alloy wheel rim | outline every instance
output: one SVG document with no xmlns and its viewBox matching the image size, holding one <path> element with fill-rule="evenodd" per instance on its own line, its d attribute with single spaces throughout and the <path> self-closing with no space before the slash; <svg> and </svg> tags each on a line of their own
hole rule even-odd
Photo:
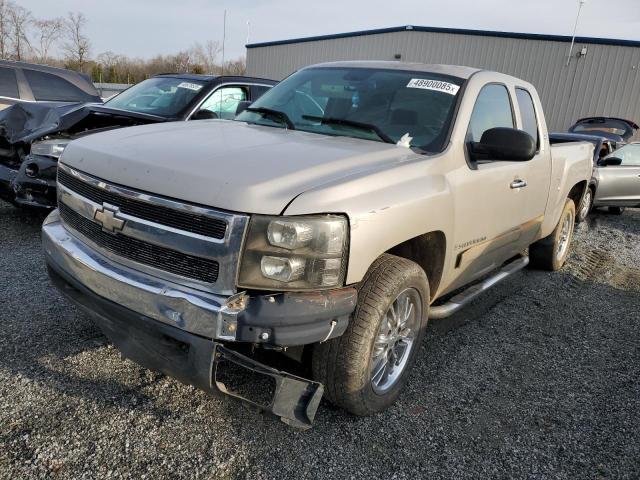
<svg viewBox="0 0 640 480">
<path fill-rule="evenodd" d="M 558 242 L 558 249 L 556 257 L 559 261 L 563 259 L 566 254 L 570 240 L 572 229 L 573 218 L 571 212 L 567 212 L 564 219 Z"/>
<path fill-rule="evenodd" d="M 383 394 L 390 390 L 401 378 L 412 352 L 419 329 L 422 315 L 422 308 L 419 292 L 414 288 L 407 288 L 401 292 L 391 304 L 381 321 L 375 339 L 370 361 L 370 375 L 372 388 L 376 394 Z"/>
</svg>

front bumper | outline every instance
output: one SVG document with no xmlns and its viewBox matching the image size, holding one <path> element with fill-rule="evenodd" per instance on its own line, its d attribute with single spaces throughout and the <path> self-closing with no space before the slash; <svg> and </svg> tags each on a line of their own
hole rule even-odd
<svg viewBox="0 0 640 480">
<path fill-rule="evenodd" d="M 124 356 L 147 368 L 158 371 L 213 394 L 226 394 L 273 414 L 289 425 L 304 429 L 311 426 L 323 393 L 322 384 L 291 375 L 259 363 L 221 344 L 148 318 L 98 296 L 53 266 L 49 265 L 49 274 L 53 284 L 67 297 L 89 314 L 106 336 Z M 253 387 L 247 392 L 247 383 Z"/>
<path fill-rule="evenodd" d="M 237 296 L 227 297 L 180 286 L 118 264 L 91 249 L 71 234 L 61 223 L 55 210 L 44 222 L 42 236 L 46 260 L 53 283 L 77 304 L 90 313 L 105 334 L 124 355 L 149 368 L 160 371 L 209 392 L 222 392 L 241 399 L 279 416 L 289 423 L 300 427 L 309 426 L 322 393 L 322 385 L 271 368 L 228 348 L 220 342 L 236 342 L 284 347 L 317 343 L 343 334 L 356 303 L 356 290 L 350 287 L 323 292 L 293 293 L 253 296 L 238 303 Z M 271 400 L 259 402 L 235 392 L 219 379 L 220 365 L 230 365 L 273 380 L 275 387 Z"/>
<path fill-rule="evenodd" d="M 176 284 L 121 265 L 103 256 L 73 236 L 63 225 L 56 210 L 47 217 L 43 225 L 42 238 L 46 261 L 53 268 L 64 273 L 99 296 L 147 317 L 194 334 L 217 340 L 255 343 L 286 347 L 310 344 L 340 336 L 345 330 L 356 303 L 356 290 L 350 287 L 327 291 L 251 296 L 242 307 L 238 308 L 237 298 L 202 291 Z"/>
<path fill-rule="evenodd" d="M 56 207 L 57 202 L 56 195 L 56 184 L 57 160 L 52 158 L 34 155 L 28 155 L 18 169 L 0 164 L 0 197 L 18 206 L 32 207 L 52 209 Z M 31 176 L 27 175 L 27 171 L 31 172 Z"/>
</svg>

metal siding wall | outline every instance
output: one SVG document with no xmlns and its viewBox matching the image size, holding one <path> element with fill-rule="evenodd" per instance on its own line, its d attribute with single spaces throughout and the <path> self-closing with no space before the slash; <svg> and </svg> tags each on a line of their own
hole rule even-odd
<svg viewBox="0 0 640 480">
<path fill-rule="evenodd" d="M 570 65 L 566 67 L 566 57 L 569 44 L 564 42 L 414 31 L 398 32 L 253 48 L 247 50 L 247 70 L 249 75 L 281 79 L 303 66 L 327 61 L 342 60 L 393 60 L 395 53 L 402 53 L 402 60 L 430 63 L 458 64 L 499 71 L 522 78 L 535 85 L 541 96 L 550 130 L 566 130 L 577 118 L 594 115 L 618 116 L 640 122 L 640 48 L 636 47 L 590 44 L 575 44 L 574 54 L 586 46 L 587 55 L 578 59 L 572 58 Z"/>
</svg>

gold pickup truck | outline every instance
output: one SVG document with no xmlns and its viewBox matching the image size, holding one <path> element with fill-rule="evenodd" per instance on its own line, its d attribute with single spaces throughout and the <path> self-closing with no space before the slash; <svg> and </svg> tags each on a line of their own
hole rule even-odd
<svg viewBox="0 0 640 480">
<path fill-rule="evenodd" d="M 542 107 L 535 88 L 525 81 L 502 74 L 465 67 L 394 62 L 342 62 L 305 67 L 270 90 L 231 121 L 210 120 L 141 126 L 99 133 L 69 143 L 60 160 L 58 179 L 58 208 L 43 225 L 44 249 L 52 281 L 70 298 L 86 310 L 126 357 L 208 391 L 236 396 L 304 429 L 311 424 L 322 396 L 358 416 L 383 411 L 395 401 L 406 383 L 429 319 L 451 315 L 483 291 L 529 264 L 552 271 L 561 268 L 570 250 L 575 214 L 591 177 L 593 148 L 588 142 L 550 146 Z M 308 379 L 271 367 L 259 359 L 270 351 L 284 352 L 308 367 Z"/>
</svg>

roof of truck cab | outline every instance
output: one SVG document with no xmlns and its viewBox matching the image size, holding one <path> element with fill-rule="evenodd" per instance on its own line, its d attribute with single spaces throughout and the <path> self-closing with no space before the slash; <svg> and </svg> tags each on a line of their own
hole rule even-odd
<svg viewBox="0 0 640 480">
<path fill-rule="evenodd" d="M 339 61 L 337 62 L 330 62 L 313 65 L 305 68 L 324 68 L 328 67 L 341 68 L 361 68 L 382 69 L 423 72 L 427 72 L 447 75 L 463 79 L 467 79 L 472 75 L 480 70 L 472 67 L 440 64 L 428 64 L 413 62 L 385 61 Z"/>
</svg>

